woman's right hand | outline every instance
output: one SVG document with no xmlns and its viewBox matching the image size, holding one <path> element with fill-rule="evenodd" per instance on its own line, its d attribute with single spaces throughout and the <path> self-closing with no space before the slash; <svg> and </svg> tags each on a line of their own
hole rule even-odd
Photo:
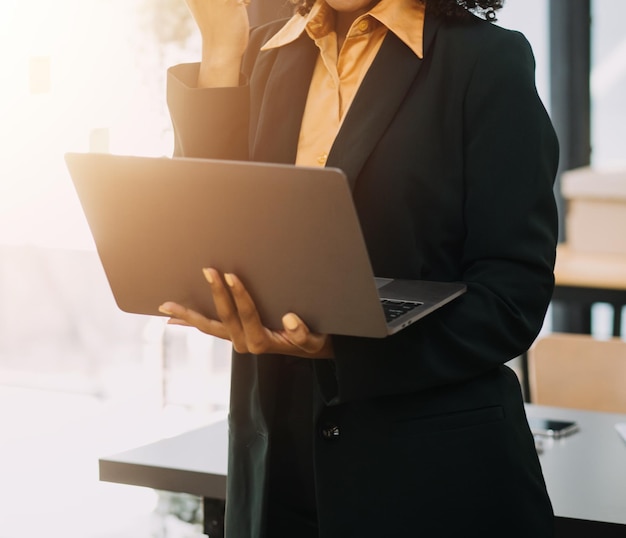
<svg viewBox="0 0 626 538">
<path fill-rule="evenodd" d="M 284 354 L 311 359 L 332 358 L 334 353 L 331 336 L 311 332 L 304 322 L 294 313 L 289 313 L 282 317 L 283 329 L 271 330 L 264 326 L 254 301 L 241 281 L 233 274 L 222 275 L 214 269 L 208 268 L 203 270 L 210 287 L 217 313 L 217 319 L 210 319 L 195 311 L 173 302 L 166 302 L 159 307 L 160 312 L 171 317 L 168 323 L 194 327 L 207 334 L 231 341 L 235 350 L 241 353 L 268 354 Z"/>
<path fill-rule="evenodd" d="M 247 8 L 248 0 L 185 0 L 193 16 L 200 31 L 202 39 L 202 61 L 199 74 L 198 87 L 238 86 L 241 60 L 248 43 L 249 23 Z"/>
</svg>

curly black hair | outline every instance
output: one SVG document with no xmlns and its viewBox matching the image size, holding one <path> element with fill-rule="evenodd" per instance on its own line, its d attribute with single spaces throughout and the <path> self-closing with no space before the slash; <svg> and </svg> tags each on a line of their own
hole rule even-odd
<svg viewBox="0 0 626 538">
<path fill-rule="evenodd" d="M 455 18 L 468 16 L 469 12 L 472 12 L 482 16 L 486 19 L 492 21 L 496 21 L 496 11 L 503 7 L 504 0 L 428 0 L 427 5 L 429 12 L 448 18 Z M 296 7 L 297 12 L 303 15 L 307 14 L 310 10 L 315 2 L 315 0 L 290 0 Z M 415 0 L 424 3 L 426 0 Z"/>
<path fill-rule="evenodd" d="M 496 21 L 496 11 L 503 8 L 504 0 L 428 0 L 427 5 L 427 9 L 432 12 L 445 17 L 460 17 L 467 16 L 468 12 L 472 12 L 482 16 L 488 20 L 492 21 Z"/>
</svg>

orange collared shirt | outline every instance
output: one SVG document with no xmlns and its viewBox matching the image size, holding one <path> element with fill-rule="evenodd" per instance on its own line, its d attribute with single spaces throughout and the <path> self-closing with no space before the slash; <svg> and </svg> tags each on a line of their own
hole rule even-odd
<svg viewBox="0 0 626 538">
<path fill-rule="evenodd" d="M 284 27 L 265 44 L 264 50 L 282 46 L 295 40 L 304 32 L 315 42 L 320 51 L 312 77 L 299 137 L 296 164 L 306 166 L 324 166 L 332 145 L 355 95 L 367 71 L 371 65 L 388 31 L 392 30 L 419 58 L 423 57 L 424 4 L 415 0 L 382 0 L 369 11 L 354 21 L 339 52 L 337 50 L 337 38 L 334 28 L 334 12 L 324 0 L 318 0 L 307 16 L 296 15 L 289 20 Z"/>
</svg>

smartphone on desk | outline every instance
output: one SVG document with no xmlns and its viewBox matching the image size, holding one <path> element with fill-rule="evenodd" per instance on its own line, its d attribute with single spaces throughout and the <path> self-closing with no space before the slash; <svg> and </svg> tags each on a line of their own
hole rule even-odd
<svg viewBox="0 0 626 538">
<path fill-rule="evenodd" d="M 578 426 L 576 422 L 572 421 L 558 420 L 542 418 L 530 417 L 529 416 L 528 421 L 532 434 L 537 435 L 555 438 L 559 438 L 564 437 L 578 431 Z"/>
</svg>

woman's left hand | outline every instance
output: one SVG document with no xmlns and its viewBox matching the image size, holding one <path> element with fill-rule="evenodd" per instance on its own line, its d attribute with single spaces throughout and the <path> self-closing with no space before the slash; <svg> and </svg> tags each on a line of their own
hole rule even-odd
<svg viewBox="0 0 626 538">
<path fill-rule="evenodd" d="M 166 302 L 159 307 L 159 311 L 170 316 L 169 324 L 192 326 L 207 334 L 231 341 L 235 350 L 240 353 L 267 354 L 281 354 L 298 356 L 306 358 L 332 358 L 333 354 L 331 336 L 323 334 L 311 333 L 305 323 L 295 313 L 288 313 L 282 318 L 283 330 L 271 330 L 263 325 L 254 302 L 240 280 L 234 274 L 225 274 L 223 279 L 219 272 L 211 268 L 203 270 L 212 292 L 217 314 L 219 319 L 210 319 L 197 312 L 173 302 Z"/>
</svg>

